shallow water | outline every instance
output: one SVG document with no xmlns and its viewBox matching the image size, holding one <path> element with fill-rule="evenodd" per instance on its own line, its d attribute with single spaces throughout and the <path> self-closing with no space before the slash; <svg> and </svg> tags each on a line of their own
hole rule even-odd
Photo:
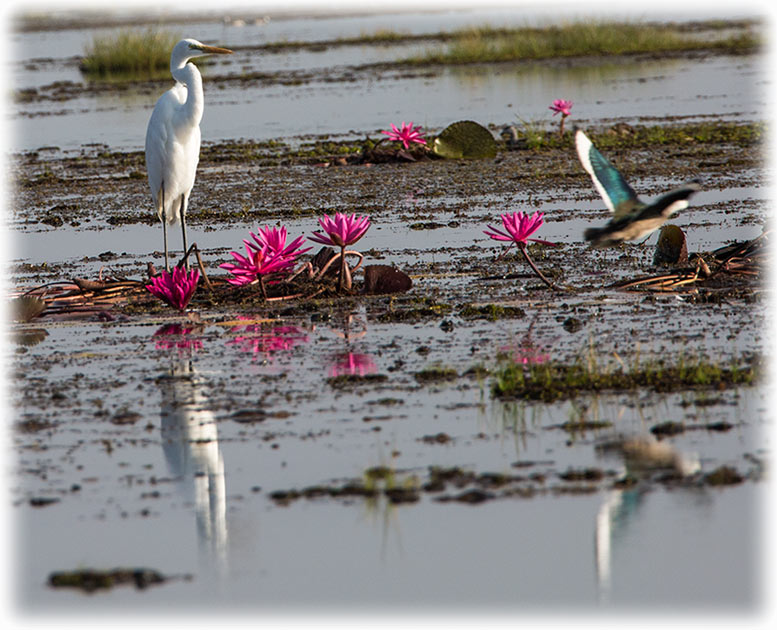
<svg viewBox="0 0 777 630">
<path fill-rule="evenodd" d="M 391 123 L 409 119 L 434 131 L 459 119 L 472 119 L 485 124 L 551 124 L 548 104 L 557 98 L 573 98 L 575 124 L 613 119 L 631 123 L 671 116 L 691 119 L 710 116 L 738 120 L 759 120 L 766 106 L 767 88 L 762 63 L 751 57 L 712 57 L 693 60 L 623 60 L 595 65 L 505 64 L 445 68 L 431 76 L 404 78 L 402 73 L 365 74 L 361 80 L 332 83 L 315 79 L 296 86 L 206 85 L 206 108 L 201 127 L 204 141 L 244 138 L 261 140 L 313 134 L 349 135 L 376 134 Z M 148 116 L 165 84 L 152 92 L 134 90 L 60 101 L 20 104 L 12 119 L 14 132 L 10 147 L 15 151 L 54 146 L 69 150 L 95 141 L 123 150 L 142 149 Z M 274 41 L 313 41 L 370 34 L 387 25 L 401 32 L 432 32 L 455 29 L 464 24 L 522 24 L 543 19 L 520 11 L 474 11 L 424 15 L 424 19 L 371 18 L 273 21 L 266 27 L 228 28 L 219 23 L 198 25 L 198 37 L 234 47 Z M 96 35 L 110 34 L 111 29 L 78 29 L 13 35 L 14 64 L 11 73 L 16 88 L 44 87 L 58 81 L 83 82 L 75 60 Z M 315 71 L 404 58 L 425 47 L 413 46 L 360 46 L 334 47 L 326 51 L 269 54 L 241 50 L 205 71 L 215 75 L 239 75 L 244 72 Z"/>
<path fill-rule="evenodd" d="M 11 348 L 13 421 L 44 423 L 12 433 L 16 459 L 11 486 L 16 541 L 15 596 L 25 613 L 102 613 L 120 610 L 175 611 L 442 610 L 478 609 L 507 613 L 587 610 L 754 612 L 762 603 L 762 462 L 771 454 L 766 386 L 659 393 L 652 391 L 577 396 L 557 404 L 493 399 L 490 376 L 464 375 L 471 367 L 493 367 L 497 353 L 508 348 L 539 360 L 572 361 L 596 339 L 601 362 L 648 357 L 707 356 L 723 365 L 770 344 L 762 300 L 695 304 L 680 296 L 603 291 L 592 284 L 590 259 L 621 255 L 590 251 L 579 242 L 583 229 L 608 217 L 601 202 L 574 189 L 536 194 L 528 200 L 547 215 L 541 237 L 563 243 L 582 263 L 566 273 L 583 292 L 552 299 L 523 280 L 501 279 L 508 267 L 494 265 L 495 280 L 466 270 L 501 251 L 481 230 L 526 191 L 471 195 L 464 217 L 459 196 L 442 194 L 416 199 L 410 190 L 396 207 L 387 206 L 359 245 L 384 254 L 388 263 L 416 271 L 414 294 L 450 301 L 451 313 L 408 323 L 380 319 L 393 306 L 380 298 L 361 298 L 354 309 L 332 300 L 306 315 L 206 309 L 203 326 L 182 335 L 165 334 L 165 326 L 186 323 L 173 316 L 95 317 L 93 321 L 42 321 L 14 327 Z M 625 62 L 593 68 L 512 67 L 447 69 L 435 77 L 208 91 L 204 140 L 277 138 L 288 142 L 300 134 L 363 135 L 405 117 L 435 129 L 462 117 L 497 125 L 523 118 L 550 121 L 546 104 L 564 93 L 573 96 L 579 123 L 604 126 L 614 121 L 654 123 L 670 116 L 761 121 L 765 78 L 755 58 L 714 57 L 702 60 Z M 102 269 L 141 278 L 148 260 L 161 263 L 159 226 L 107 227 L 97 201 L 93 217 L 74 228 L 10 223 L 14 263 L 58 263 L 65 277 L 95 277 Z M 61 104 L 24 105 L 14 119 L 13 151 L 49 146 L 75 152 L 88 143 L 103 143 L 111 150 L 139 150 L 154 97 L 132 94 L 77 98 Z M 685 230 L 693 252 L 760 235 L 767 193 L 758 180 L 752 185 L 710 183 L 674 221 Z M 246 45 L 254 38 L 329 39 L 383 26 L 424 31 L 455 27 L 472 16 L 455 13 L 272 22 L 265 28 L 201 25 L 202 39 Z M 626 461 L 599 448 L 616 437 L 650 435 L 650 428 L 667 421 L 683 422 L 687 430 L 664 441 L 702 468 L 683 484 L 645 480 L 620 490 L 613 484 L 627 472 Z M 139 592 L 127 586 L 89 596 L 45 586 L 52 570 L 147 566 L 180 579 Z M 375 466 L 390 467 L 395 484 L 420 489 L 418 502 L 394 505 L 383 496 L 298 498 L 286 505 L 272 498 L 273 492 L 359 482 Z M 44 86 L 93 34 L 88 29 L 62 32 L 62 49 L 52 48 L 60 33 L 14 35 L 16 48 L 56 58 L 25 70 L 20 54 L 13 73 L 18 82 Z M 475 505 L 443 500 L 473 486 L 425 490 L 433 466 L 520 477 L 501 487 L 483 486 L 496 497 Z M 210 263 L 226 259 L 256 225 L 204 225 L 194 220 L 189 231 Z M 362 61 L 360 47 L 273 57 L 271 63 L 300 67 Z M 527 317 L 489 321 L 460 317 L 460 300 L 524 307 Z M 717 488 L 704 483 L 702 475 L 729 465 L 745 476 L 743 483 Z M 655 238 L 628 251 L 627 273 L 649 267 Z M 417 373 L 439 366 L 454 368 L 459 377 L 449 382 L 421 383 Z M 291 235 L 310 234 L 317 226 L 311 216 L 284 222 Z M 605 476 L 600 481 L 566 481 L 563 472 L 595 468 Z M 328 378 L 344 374 L 386 376 L 339 387 Z M 568 420 L 610 423 L 597 429 L 561 429 Z M 640 189 L 666 190 L 677 181 L 639 181 Z M 427 215 L 445 227 L 417 230 L 410 225 Z M 563 325 L 571 316 L 582 320 L 583 329 L 572 333 Z M 57 500 L 40 508 L 29 502 L 39 497 Z M 373 54 L 399 54 L 391 47 Z"/>
<path fill-rule="evenodd" d="M 627 606 L 746 608 L 756 604 L 759 491 L 753 484 L 722 490 L 700 487 L 669 490 L 648 486 L 622 491 L 605 490 L 561 495 L 557 473 L 570 468 L 623 469 L 623 462 L 600 455 L 594 446 L 609 437 L 640 432 L 668 419 L 704 426 L 724 421 L 736 426 L 723 436 L 701 428 L 672 440 L 678 451 L 698 454 L 704 472 L 722 465 L 754 467 L 746 457 L 769 452 L 764 393 L 756 389 L 730 390 L 712 407 L 694 395 L 580 397 L 572 403 L 542 404 L 492 401 L 479 383 L 407 387 L 408 375 L 428 363 L 445 344 L 446 362 L 459 365 L 468 343 L 427 327 L 370 324 L 364 336 L 345 341 L 338 326 L 299 324 L 290 348 L 255 353 L 250 331 L 210 326 L 187 347 L 165 347 L 150 324 L 47 326 L 49 337 L 31 349 L 24 361 L 51 367 L 21 382 L 38 390 L 42 405 L 25 404 L 22 416 L 49 420 L 57 426 L 48 435 L 17 436 L 20 486 L 13 491 L 17 501 L 48 495 L 61 501 L 45 508 L 19 506 L 20 597 L 26 606 L 81 608 L 82 597 L 40 588 L 48 571 L 81 566 L 152 566 L 169 574 L 192 573 L 194 580 L 148 590 L 143 601 L 152 608 L 170 603 L 271 609 L 292 604 L 310 606 L 541 607 L 548 604 L 593 607 L 603 602 Z M 269 499 L 272 491 L 359 479 L 370 466 L 390 465 L 399 479 L 424 479 L 430 466 L 457 466 L 480 473 L 546 474 L 533 498 L 503 498 L 478 506 L 439 503 L 427 492 L 417 504 L 393 507 L 383 499 L 302 499 L 285 508 Z M 346 350 L 372 359 L 361 364 L 385 374 L 400 355 L 408 362 L 385 384 L 358 386 L 353 392 L 332 390 L 324 381 L 337 357 Z M 592 419 L 612 422 L 612 428 L 572 434 L 554 427 L 587 406 Z M 90 599 L 89 612 L 122 605 L 136 595 L 119 590 Z M 263 422 L 248 425 L 233 420 L 235 409 L 261 409 L 269 414 Z M 123 410 L 140 413 L 135 424 L 105 422 Z M 46 397 L 62 383 L 66 397 L 52 408 Z M 431 357 L 402 351 L 422 344 L 438 349 Z M 443 432 L 452 440 L 446 444 L 426 444 L 421 438 Z M 351 331 L 362 333 L 358 312 Z M 401 340 L 395 351 L 386 343 Z"/>
</svg>

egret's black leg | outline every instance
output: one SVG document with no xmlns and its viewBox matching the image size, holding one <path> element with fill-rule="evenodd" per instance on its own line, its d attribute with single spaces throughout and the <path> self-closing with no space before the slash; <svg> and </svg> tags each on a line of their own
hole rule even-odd
<svg viewBox="0 0 777 630">
<path fill-rule="evenodd" d="M 179 213 L 182 229 L 183 251 L 184 257 L 188 251 L 187 237 L 186 233 L 185 212 L 185 195 L 182 195 L 180 204 Z M 189 268 L 188 257 L 185 257 L 185 268 L 188 272 Z"/>
</svg>

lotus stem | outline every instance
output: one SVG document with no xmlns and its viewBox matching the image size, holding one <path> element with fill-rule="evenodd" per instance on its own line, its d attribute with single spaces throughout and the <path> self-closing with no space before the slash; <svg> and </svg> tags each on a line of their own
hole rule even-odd
<svg viewBox="0 0 777 630">
<path fill-rule="evenodd" d="M 346 256 L 351 255 L 357 256 L 359 259 L 355 266 L 349 271 L 352 273 L 360 267 L 363 261 L 364 257 L 360 252 L 353 250 L 346 250 L 334 255 L 318 272 L 314 277 L 314 279 L 322 278 L 328 270 L 332 264 L 338 261 L 344 261 Z"/>
<path fill-rule="evenodd" d="M 525 244 L 521 243 L 519 247 L 524 257 L 533 270 L 538 276 L 549 288 L 556 289 L 555 285 L 546 278 L 542 273 L 536 266 L 530 257 L 528 253 L 527 248 Z"/>
</svg>

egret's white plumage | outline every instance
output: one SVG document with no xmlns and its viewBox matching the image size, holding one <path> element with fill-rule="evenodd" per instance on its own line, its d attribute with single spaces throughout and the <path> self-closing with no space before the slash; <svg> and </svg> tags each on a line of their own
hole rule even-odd
<svg viewBox="0 0 777 630">
<path fill-rule="evenodd" d="M 187 249 L 185 219 L 189 196 L 194 184 L 199 155 L 201 136 L 199 125 L 203 115 L 204 101 L 201 75 L 195 65 L 188 62 L 193 58 L 209 54 L 232 54 L 231 50 L 205 45 L 193 39 L 184 39 L 177 43 L 172 50 L 170 65 L 171 73 L 177 83 L 160 97 L 155 106 L 148 125 L 145 144 L 145 151 L 148 180 L 155 208 L 163 225 L 165 256 L 165 266 L 169 271 L 167 243 L 167 224 L 181 221 L 184 253 Z"/>
</svg>

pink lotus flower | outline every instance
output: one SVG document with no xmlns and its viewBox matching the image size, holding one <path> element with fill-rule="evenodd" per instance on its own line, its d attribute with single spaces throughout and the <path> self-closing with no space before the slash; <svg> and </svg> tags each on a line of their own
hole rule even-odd
<svg viewBox="0 0 777 630">
<path fill-rule="evenodd" d="M 200 275 L 198 270 L 188 271 L 180 267 L 174 267 L 172 273 L 165 271 L 150 279 L 150 284 L 146 285 L 146 289 L 169 305 L 181 311 L 185 309 L 194 294 Z"/>
<path fill-rule="evenodd" d="M 225 269 L 234 276 L 226 281 L 235 286 L 241 286 L 254 283 L 263 276 L 280 272 L 287 267 L 287 261 L 282 256 L 274 255 L 269 255 L 266 249 L 254 250 L 246 241 L 246 253 L 245 257 L 234 251 L 230 253 L 237 263 L 222 263 L 219 267 Z"/>
<path fill-rule="evenodd" d="M 531 216 L 521 212 L 501 215 L 505 232 L 489 224 L 488 229 L 483 232 L 493 239 L 517 244 L 525 259 L 537 275 L 551 288 L 555 288 L 553 284 L 541 273 L 529 256 L 527 248 L 527 241 L 539 242 L 546 245 L 555 246 L 553 242 L 533 238 L 529 238 L 543 223 L 544 214 L 537 211 Z"/>
<path fill-rule="evenodd" d="M 553 101 L 553 104 L 548 108 L 554 111 L 553 115 L 560 113 L 562 114 L 562 118 L 570 115 L 573 102 L 561 99 L 557 99 Z"/>
<path fill-rule="evenodd" d="M 408 149 L 411 142 L 426 145 L 426 141 L 423 137 L 424 132 L 421 131 L 421 126 L 416 126 L 414 129 L 412 121 L 407 124 L 403 122 L 400 130 L 392 123 L 391 125 L 392 131 L 382 131 L 380 132 L 388 136 L 391 141 L 401 141 L 405 149 Z"/>
<path fill-rule="evenodd" d="M 305 239 L 304 235 L 292 241 L 288 246 L 286 244 L 287 232 L 285 227 L 276 228 L 276 227 L 267 226 L 258 230 L 258 234 L 250 233 L 257 245 L 243 241 L 256 251 L 265 247 L 270 255 L 281 255 L 286 259 L 290 266 L 294 265 L 297 256 L 310 250 L 312 248 L 307 248 L 303 250 L 299 249 Z"/>
<path fill-rule="evenodd" d="M 357 217 L 354 213 L 350 216 L 337 212 L 332 220 L 327 214 L 318 220 L 326 235 L 316 231 L 309 239 L 327 245 L 332 245 L 343 248 L 356 242 L 365 234 L 370 225 L 370 220 L 368 216 Z"/>
<path fill-rule="evenodd" d="M 264 276 L 275 273 L 288 273 L 295 266 L 297 257 L 311 248 L 302 250 L 298 249 L 304 241 L 304 237 L 299 237 L 286 246 L 286 229 L 268 227 L 259 230 L 259 234 L 250 233 L 255 243 L 244 240 L 247 255 L 245 257 L 234 251 L 230 253 L 237 263 L 223 263 L 219 266 L 225 269 L 236 277 L 226 280 L 231 284 L 237 286 L 251 284 L 259 280 Z"/>
<path fill-rule="evenodd" d="M 346 261 L 346 254 L 356 252 L 346 252 L 346 247 L 358 241 L 366 232 L 371 224 L 368 216 L 357 217 L 353 214 L 349 216 L 341 213 L 336 213 L 333 220 L 327 214 L 318 220 L 325 233 L 317 232 L 310 236 L 311 240 L 327 245 L 333 245 L 340 248 L 339 258 L 340 268 L 338 286 L 339 290 L 351 288 L 351 272 Z M 332 261 L 337 260 L 333 257 Z"/>
<path fill-rule="evenodd" d="M 335 377 L 345 375 L 363 376 L 377 372 L 377 367 L 369 354 L 349 353 L 337 356 L 335 362 L 329 368 L 329 377 Z"/>
<path fill-rule="evenodd" d="M 548 108 L 554 111 L 553 116 L 561 112 L 559 135 L 563 137 L 564 131 L 564 124 L 565 120 L 571 113 L 573 102 L 560 99 L 556 99 L 550 107 Z"/>
<path fill-rule="evenodd" d="M 518 212 L 511 214 L 503 214 L 501 217 L 506 232 L 489 225 L 489 230 L 484 230 L 484 233 L 496 240 L 505 241 L 512 241 L 516 243 L 525 245 L 528 240 L 548 245 L 554 246 L 555 244 L 545 240 L 530 238 L 529 237 L 540 228 L 544 221 L 544 214 L 538 211 L 530 216 L 522 212 Z"/>
</svg>

